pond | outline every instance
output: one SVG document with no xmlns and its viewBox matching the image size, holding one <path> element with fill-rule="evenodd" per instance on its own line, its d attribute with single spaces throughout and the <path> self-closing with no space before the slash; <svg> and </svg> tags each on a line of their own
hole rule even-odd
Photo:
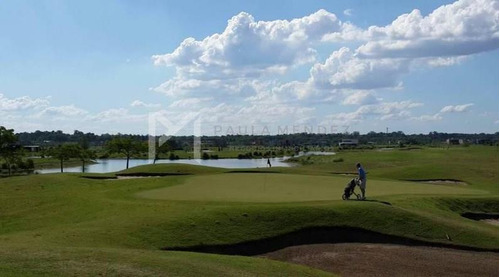
<svg viewBox="0 0 500 277">
<path fill-rule="evenodd" d="M 197 160 L 193 159 L 163 160 L 157 160 L 156 164 L 165 163 L 179 163 L 197 165 L 226 168 L 263 168 L 267 166 L 267 159 L 263 158 L 259 159 L 233 159 Z M 126 166 L 126 159 L 97 159 L 95 164 L 87 165 L 85 168 L 85 172 L 90 173 L 106 173 L 124 170 Z M 290 157 L 277 157 L 275 158 L 270 158 L 271 165 L 274 167 L 289 167 L 294 165 L 283 161 Z M 129 163 L 129 167 L 139 166 L 140 165 L 151 164 L 153 160 L 145 159 L 130 159 Z M 300 152 L 298 156 L 307 155 L 334 155 L 334 152 Z M 36 172 L 41 174 L 52 173 L 59 173 L 61 168 L 51 168 L 49 169 L 44 169 L 36 170 Z M 82 172 L 82 166 L 77 166 L 75 167 L 65 167 L 63 172 Z"/>
<path fill-rule="evenodd" d="M 207 160 L 181 159 L 176 160 L 157 160 L 156 164 L 165 163 L 179 163 L 197 165 L 226 168 L 253 168 L 266 167 L 267 163 L 267 159 L 229 159 Z M 126 159 L 98 159 L 96 164 L 87 165 L 85 168 L 85 172 L 92 173 L 106 173 L 124 170 L 126 166 Z M 130 159 L 129 163 L 129 167 L 131 167 L 153 163 L 152 160 L 146 159 Z M 284 158 L 270 158 L 272 166 L 285 167 L 291 166 L 291 164 L 284 162 Z M 42 174 L 49 173 L 59 173 L 61 168 L 51 168 L 49 169 L 44 169 L 36 170 L 37 172 Z M 82 172 L 82 166 L 78 166 L 74 167 L 68 167 L 64 168 L 64 172 Z"/>
</svg>

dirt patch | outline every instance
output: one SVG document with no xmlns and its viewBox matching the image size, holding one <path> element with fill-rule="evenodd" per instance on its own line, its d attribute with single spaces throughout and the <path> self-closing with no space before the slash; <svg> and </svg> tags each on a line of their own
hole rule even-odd
<svg viewBox="0 0 500 277">
<path fill-rule="evenodd" d="M 176 176 L 193 175 L 190 173 L 178 172 L 174 172 L 154 173 L 150 173 L 139 172 L 135 173 L 124 173 L 116 174 L 117 177 L 133 177 L 137 178 L 142 177 L 157 177 L 172 176 Z"/>
<path fill-rule="evenodd" d="M 350 176 L 355 176 L 359 175 L 357 173 L 345 172 L 332 172 L 331 174 L 337 175 Z"/>
<path fill-rule="evenodd" d="M 104 180 L 115 180 L 118 178 L 115 176 L 81 176 L 79 177 L 87 179 Z"/>
<path fill-rule="evenodd" d="M 450 179 L 425 179 L 421 180 L 406 180 L 409 181 L 423 183 L 429 184 L 448 185 L 463 185 L 461 186 L 469 185 L 465 182 L 460 180 Z"/>
<path fill-rule="evenodd" d="M 469 251 L 420 246 L 409 246 L 389 244 L 343 243 L 336 244 L 321 244 L 294 246 L 261 255 L 265 257 L 271 259 L 309 266 L 344 276 L 497 276 L 499 268 L 499 258 L 498 253 Z"/>
<path fill-rule="evenodd" d="M 136 179 L 153 178 L 163 177 L 161 176 L 118 176 L 114 179 L 119 180 Z"/>
<path fill-rule="evenodd" d="M 482 220 L 479 220 L 482 222 L 493 225 L 498 226 L 499 226 L 499 220 L 497 219 L 486 219 Z"/>
</svg>

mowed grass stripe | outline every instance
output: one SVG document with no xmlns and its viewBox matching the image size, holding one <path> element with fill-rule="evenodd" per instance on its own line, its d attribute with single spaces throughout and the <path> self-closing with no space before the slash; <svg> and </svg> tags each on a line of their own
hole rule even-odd
<svg viewBox="0 0 500 277">
<path fill-rule="evenodd" d="M 183 184 L 139 192 L 137 196 L 143 198 L 169 200 L 202 201 L 247 202 L 296 202 L 340 200 L 345 186 L 350 179 L 345 177 L 317 176 L 290 174 L 242 173 L 240 174 L 220 174 L 201 176 L 194 176 L 187 178 Z M 472 188 L 407 182 L 380 180 L 369 180 L 367 187 L 368 198 L 389 195 L 409 194 L 420 195 L 440 195 L 444 194 L 471 195 L 477 195 L 486 194 L 486 192 Z"/>
</svg>

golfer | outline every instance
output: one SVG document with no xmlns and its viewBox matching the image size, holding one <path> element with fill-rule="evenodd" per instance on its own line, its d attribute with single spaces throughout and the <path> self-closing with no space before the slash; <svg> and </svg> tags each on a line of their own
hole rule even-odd
<svg viewBox="0 0 500 277">
<path fill-rule="evenodd" d="M 362 164 L 358 163 L 356 165 L 358 172 L 359 177 L 358 175 L 360 181 L 359 184 L 362 194 L 362 200 L 365 200 L 366 179 L 366 175 L 365 171 L 361 165 Z"/>
<path fill-rule="evenodd" d="M 267 164 L 269 168 L 271 167 L 271 163 L 269 157 L 267 160 Z"/>
</svg>

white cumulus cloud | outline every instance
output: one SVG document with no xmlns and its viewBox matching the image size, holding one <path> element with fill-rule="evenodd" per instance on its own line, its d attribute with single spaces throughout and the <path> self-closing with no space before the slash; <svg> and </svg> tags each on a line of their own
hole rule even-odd
<svg viewBox="0 0 500 277">
<path fill-rule="evenodd" d="M 157 108 L 161 107 L 161 104 L 155 103 L 146 103 L 142 101 L 138 100 L 134 100 L 130 105 L 130 106 L 135 107 L 153 108 Z"/>
<path fill-rule="evenodd" d="M 332 53 L 325 63 L 316 63 L 311 69 L 310 74 L 313 81 L 316 86 L 323 89 L 338 89 L 342 88 L 361 89 L 372 89 L 388 87 L 396 87 L 400 83 L 399 78 L 402 74 L 407 73 L 409 69 L 409 65 L 407 61 L 403 59 L 364 59 L 358 58 L 349 48 L 344 47 Z"/>
<path fill-rule="evenodd" d="M 364 57 L 389 57 L 394 58 L 441 57 L 469 55 L 498 48 L 498 31 L 499 5 L 497 0 L 460 0 L 451 4 L 441 6 L 425 17 L 416 9 L 409 13 L 401 15 L 389 25 L 383 27 L 373 26 L 369 27 L 367 31 L 363 33 L 364 39 L 370 41 L 358 48 L 357 52 Z"/>
<path fill-rule="evenodd" d="M 460 113 L 467 112 L 471 106 L 472 107 L 475 104 L 471 103 L 467 103 L 469 104 L 457 105 L 449 105 L 444 107 L 438 112 L 434 114 L 428 115 L 423 115 L 415 117 L 412 117 L 413 120 L 426 121 L 437 121 L 442 120 L 444 115 L 448 113 Z"/>
<path fill-rule="evenodd" d="M 345 9 L 343 12 L 344 15 L 348 16 L 352 16 L 353 12 L 353 9 Z"/>
<path fill-rule="evenodd" d="M 424 104 L 407 100 L 406 101 L 392 102 L 382 102 L 375 104 L 363 105 L 353 112 L 346 112 L 334 114 L 327 116 L 327 120 L 329 120 L 335 124 L 339 125 L 345 124 L 349 125 L 357 122 L 371 118 L 375 119 L 384 120 L 405 119 L 409 118 L 411 114 L 409 110 L 419 107 Z"/>
<path fill-rule="evenodd" d="M 29 109 L 34 108 L 41 108 L 45 107 L 49 105 L 49 97 L 43 98 L 32 98 L 28 96 L 24 96 L 15 98 L 7 98 L 4 94 L 0 93 L 0 111 L 16 111 Z"/>
<path fill-rule="evenodd" d="M 77 107 L 73 105 L 67 105 L 63 106 L 57 106 L 47 107 L 35 116 L 39 117 L 43 116 L 54 117 L 73 117 L 80 116 L 88 114 L 88 111 L 85 110 Z"/>
<path fill-rule="evenodd" d="M 315 42 L 320 41 L 325 34 L 338 32 L 342 31 L 344 24 L 333 14 L 325 10 L 320 10 L 310 15 L 290 20 L 256 21 L 252 15 L 244 12 L 240 13 L 229 20 L 226 28 L 221 34 L 217 33 L 200 40 L 192 38 L 187 38 L 173 51 L 166 54 L 153 56 L 153 60 L 156 65 L 176 66 L 179 73 L 200 79 L 207 78 L 214 79 L 214 78 L 255 77 L 265 71 L 276 72 L 281 72 L 288 67 L 314 61 L 316 52 L 311 46 Z"/>
<path fill-rule="evenodd" d="M 471 103 L 468 103 L 470 104 L 456 105 L 450 105 L 446 106 L 441 109 L 440 113 L 459 113 L 469 111 L 467 110 L 475 104 Z"/>
<path fill-rule="evenodd" d="M 348 96 L 343 100 L 342 104 L 347 105 L 362 105 L 373 104 L 377 102 L 378 102 L 378 100 L 372 92 L 366 91 L 356 91 L 356 92 L 348 94 Z"/>
</svg>

